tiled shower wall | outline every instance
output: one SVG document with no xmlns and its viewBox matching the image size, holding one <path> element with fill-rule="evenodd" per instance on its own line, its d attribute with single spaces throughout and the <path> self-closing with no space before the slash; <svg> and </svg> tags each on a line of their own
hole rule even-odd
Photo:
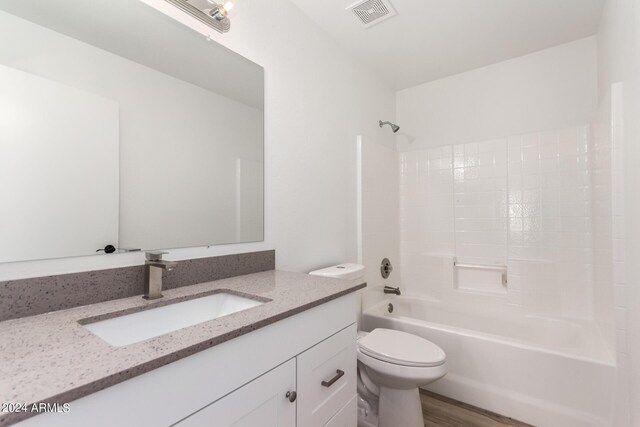
<svg viewBox="0 0 640 427">
<path fill-rule="evenodd" d="M 591 319 L 593 303 L 591 197 L 589 146 L 589 127 L 582 126 L 554 131 L 515 136 L 508 139 L 509 164 L 508 168 L 509 190 L 509 256 L 515 277 L 509 283 L 510 290 L 521 292 L 521 300 L 526 312 L 573 318 Z"/>
<path fill-rule="evenodd" d="M 601 209 L 592 199 L 611 188 L 604 171 L 599 179 L 592 176 L 603 167 L 605 146 L 593 160 L 590 125 L 512 136 L 500 139 L 400 153 L 400 204 L 402 283 L 406 293 L 454 303 L 469 299 L 470 293 L 492 302 L 492 306 L 526 313 L 589 320 L 606 317 L 611 311 L 599 306 L 599 313 L 594 313 L 594 229 L 592 209 Z M 461 263 L 508 265 L 508 286 L 502 285 L 500 272 L 453 269 L 454 258 Z"/>
<path fill-rule="evenodd" d="M 452 146 L 447 146 L 433 149 L 400 153 L 400 256 L 402 264 L 401 283 L 406 294 L 423 294 L 440 300 L 447 285 L 450 281 L 450 268 L 447 262 L 449 255 L 455 252 L 454 226 L 453 169 Z"/>
<path fill-rule="evenodd" d="M 507 261 L 508 218 L 507 153 L 506 139 L 499 139 L 480 143 L 459 144 L 453 147 L 454 200 L 455 210 L 454 234 L 455 256 L 460 263 L 466 263 L 486 265 L 505 265 Z M 463 289 L 503 293 L 507 291 L 502 287 L 500 273 L 485 271 L 460 269 L 455 272 L 455 281 L 458 288 Z"/>
</svg>

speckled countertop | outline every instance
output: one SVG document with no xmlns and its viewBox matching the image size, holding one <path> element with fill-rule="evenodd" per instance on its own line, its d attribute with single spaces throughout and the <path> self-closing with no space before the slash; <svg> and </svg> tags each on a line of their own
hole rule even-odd
<svg viewBox="0 0 640 427">
<path fill-rule="evenodd" d="M 105 388 L 301 312 L 310 308 L 365 287 L 364 283 L 310 276 L 306 274 L 272 270 L 164 291 L 164 299 L 148 301 L 136 296 L 28 317 L 0 322 L 0 402 L 21 403 L 65 403 Z M 84 328 L 79 322 L 85 319 L 109 318 L 114 313 L 138 311 L 153 306 L 190 299 L 195 295 L 227 290 L 240 295 L 244 294 L 270 300 L 262 305 L 130 345 L 119 347 L 111 346 Z M 0 413 L 0 426 L 9 425 L 30 416 L 24 413 Z"/>
</svg>

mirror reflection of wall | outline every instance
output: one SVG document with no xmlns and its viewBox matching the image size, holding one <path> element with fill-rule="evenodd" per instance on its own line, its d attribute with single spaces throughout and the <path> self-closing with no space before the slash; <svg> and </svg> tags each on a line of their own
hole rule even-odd
<svg viewBox="0 0 640 427">
<path fill-rule="evenodd" d="M 0 65 L 0 133 L 2 137 L 0 145 L 0 197 L 3 207 L 0 211 L 0 226 L 2 238 L 0 245 L 0 260 L 9 261 L 50 257 L 53 249 L 58 256 L 75 256 L 90 253 L 106 241 L 118 243 L 118 132 L 119 110 L 116 102 L 27 73 Z"/>
<path fill-rule="evenodd" d="M 14 166 L 0 171 L 0 198 L 11 208 L 0 211 L 0 262 L 87 255 L 109 243 L 122 249 L 161 249 L 263 240 L 263 69 L 144 5 L 130 0 L 71 2 L 59 0 L 44 3 L 33 0 L 1 0 L 0 5 L 0 38 L 15 40 L 0 46 L 1 95 L 0 150 L 2 160 Z M 138 24 L 122 22 L 122 15 Z M 47 182 L 41 187 L 34 181 Z"/>
</svg>

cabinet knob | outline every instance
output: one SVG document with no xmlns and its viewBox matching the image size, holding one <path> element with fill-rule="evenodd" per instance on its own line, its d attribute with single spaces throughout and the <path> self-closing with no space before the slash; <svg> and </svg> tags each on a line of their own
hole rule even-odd
<svg viewBox="0 0 640 427">
<path fill-rule="evenodd" d="M 292 402 L 292 403 L 296 401 L 297 395 L 296 391 L 288 391 L 286 394 L 286 398 L 290 401 L 288 402 Z"/>
</svg>

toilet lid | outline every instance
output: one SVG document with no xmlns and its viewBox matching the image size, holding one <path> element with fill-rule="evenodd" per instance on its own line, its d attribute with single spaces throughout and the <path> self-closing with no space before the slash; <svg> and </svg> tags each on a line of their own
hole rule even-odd
<svg viewBox="0 0 640 427">
<path fill-rule="evenodd" d="M 445 353 L 441 348 L 427 340 L 412 334 L 394 330 L 378 328 L 358 340 L 359 349 L 363 353 L 379 360 L 399 365 L 421 367 L 429 367 L 442 365 L 445 361 L 446 357 Z"/>
</svg>

